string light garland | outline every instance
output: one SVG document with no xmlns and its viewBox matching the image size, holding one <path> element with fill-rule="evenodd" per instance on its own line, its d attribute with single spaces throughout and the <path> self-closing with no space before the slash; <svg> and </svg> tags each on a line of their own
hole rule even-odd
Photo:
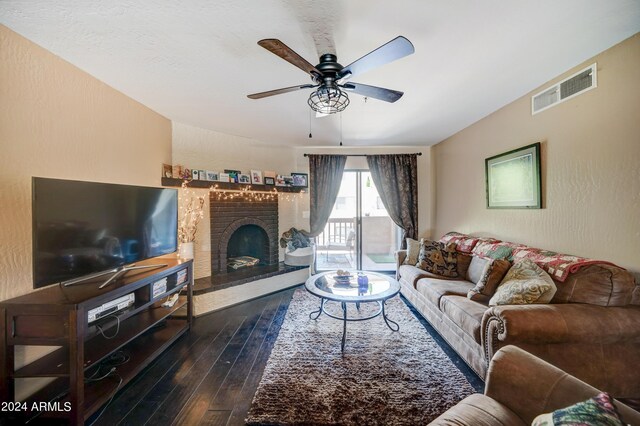
<svg viewBox="0 0 640 426">
<path fill-rule="evenodd" d="M 303 199 L 306 190 L 302 190 L 298 193 L 284 193 L 280 192 L 275 188 L 269 191 L 259 190 L 255 190 L 249 185 L 237 190 L 220 189 L 218 185 L 216 184 L 209 187 L 208 190 L 218 200 L 239 200 L 251 202 L 263 202 L 279 200 L 288 202 L 291 201 Z M 188 186 L 189 181 L 185 180 L 182 185 L 184 189 Z"/>
</svg>

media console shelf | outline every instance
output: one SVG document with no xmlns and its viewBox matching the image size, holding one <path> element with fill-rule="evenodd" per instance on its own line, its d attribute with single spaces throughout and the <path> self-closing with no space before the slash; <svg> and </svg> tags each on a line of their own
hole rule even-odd
<svg viewBox="0 0 640 426">
<path fill-rule="evenodd" d="M 28 378 L 53 378 L 52 382 L 32 396 L 15 413 L 1 412 L 0 416 L 15 415 L 15 422 L 28 420 L 36 415 L 40 418 L 68 418 L 71 424 L 81 425 L 111 399 L 114 394 L 133 378 L 190 328 L 192 320 L 193 261 L 173 258 L 155 258 L 137 264 L 167 263 L 163 269 L 132 271 L 102 289 L 98 288 L 103 279 L 68 287 L 56 285 L 16 298 L 0 302 L 0 385 L 0 401 L 15 401 L 15 379 Z M 16 345 L 55 346 L 60 348 L 39 359 L 16 370 L 14 363 Z M 131 293 L 135 294 L 135 302 L 127 308 L 89 323 L 88 310 Z M 128 361 L 119 365 L 106 367 L 104 363 L 115 355 Z M 163 307 L 162 303 L 172 294 L 179 294 L 178 301 L 171 307 Z M 166 279 L 166 289 L 153 297 L 153 285 Z M 34 403 L 49 403 L 49 411 L 33 411 Z M 105 375 L 105 379 L 93 381 L 86 379 Z M 178 310 L 186 311 L 186 315 L 176 315 Z"/>
</svg>

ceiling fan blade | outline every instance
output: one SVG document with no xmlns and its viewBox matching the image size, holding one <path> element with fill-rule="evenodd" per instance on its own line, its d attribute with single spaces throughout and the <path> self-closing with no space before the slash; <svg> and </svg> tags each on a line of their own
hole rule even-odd
<svg viewBox="0 0 640 426">
<path fill-rule="evenodd" d="M 399 36 L 383 45 L 343 68 L 339 74 L 340 78 L 361 74 L 374 68 L 391 62 L 409 55 L 415 52 L 414 46 L 409 40 L 402 36 Z"/>
<path fill-rule="evenodd" d="M 362 84 L 353 82 L 349 82 L 341 86 L 342 87 L 349 92 L 353 92 L 363 96 L 369 97 L 392 103 L 397 101 L 402 97 L 404 93 L 399 91 L 384 88 Z"/>
<path fill-rule="evenodd" d="M 265 39 L 258 41 L 259 45 L 304 71 L 307 73 L 319 78 L 323 75 L 318 69 L 278 39 Z"/>
<path fill-rule="evenodd" d="M 311 84 L 303 84 L 305 85 L 300 85 L 268 91 L 247 95 L 248 98 L 253 99 L 259 99 L 267 97 L 286 93 L 303 89 L 318 87 Z"/>
</svg>

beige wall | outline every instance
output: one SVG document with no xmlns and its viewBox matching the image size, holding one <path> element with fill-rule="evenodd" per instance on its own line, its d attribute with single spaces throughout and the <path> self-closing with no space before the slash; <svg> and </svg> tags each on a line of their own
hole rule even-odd
<svg viewBox="0 0 640 426">
<path fill-rule="evenodd" d="M 0 146 L 1 150 L 0 185 L 0 263 L 0 301 L 32 291 L 31 216 L 31 177 L 36 176 L 156 186 L 160 184 L 161 164 L 171 160 L 171 125 L 170 121 L 8 29 L 0 24 Z M 15 366 L 19 367 L 50 351 L 48 347 L 26 348 L 18 347 Z M 25 379 L 17 383 L 16 398 L 21 399 L 43 384 L 42 379 Z"/>
<path fill-rule="evenodd" d="M 0 300 L 20 295 L 32 290 L 31 262 L 31 177 L 35 176 L 159 186 L 161 164 L 171 160 L 171 129 L 170 121 L 3 26 L 0 26 L 0 130 L 1 158 L 0 225 Z"/>
<path fill-rule="evenodd" d="M 451 137 L 434 147 L 436 170 L 436 203 L 435 236 L 453 230 L 494 237 L 567 253 L 608 260 L 635 271 L 640 271 L 640 131 L 640 33 L 568 71 L 562 75 Z M 544 208 L 540 210 L 492 210 L 486 209 L 484 159 L 538 141 L 542 142 L 543 192 Z M 531 115 L 530 96 L 596 61 L 598 87 L 536 115 Z"/>
<path fill-rule="evenodd" d="M 294 167 L 295 152 L 291 147 L 268 144 L 255 140 L 199 128 L 180 123 L 173 122 L 173 164 L 180 164 L 188 168 L 208 170 L 220 172 L 225 169 L 238 170 L 248 174 L 250 170 L 273 171 L 279 174 L 288 175 L 292 172 L 301 171 Z M 199 278 L 211 275 L 210 217 L 207 198 L 204 211 L 204 217 L 198 227 L 194 249 L 194 276 Z M 308 204 L 308 194 L 292 194 L 284 193 L 279 195 L 279 234 L 294 226 L 308 229 L 308 219 L 305 227 L 297 206 L 306 199 Z M 208 190 L 194 190 L 197 195 L 208 196 Z M 284 251 L 280 249 L 280 260 L 284 260 Z"/>
</svg>

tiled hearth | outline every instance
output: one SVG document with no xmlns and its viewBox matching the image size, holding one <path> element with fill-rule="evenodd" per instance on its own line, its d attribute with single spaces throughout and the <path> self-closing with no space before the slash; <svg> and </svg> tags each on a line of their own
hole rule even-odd
<svg viewBox="0 0 640 426">
<path fill-rule="evenodd" d="M 220 290 L 254 281 L 277 276 L 304 269 L 308 269 L 308 266 L 289 266 L 281 262 L 274 265 L 255 266 L 252 270 L 240 270 L 236 273 L 205 277 L 196 279 L 194 283 L 194 294 L 196 295 L 213 291 Z"/>
</svg>

